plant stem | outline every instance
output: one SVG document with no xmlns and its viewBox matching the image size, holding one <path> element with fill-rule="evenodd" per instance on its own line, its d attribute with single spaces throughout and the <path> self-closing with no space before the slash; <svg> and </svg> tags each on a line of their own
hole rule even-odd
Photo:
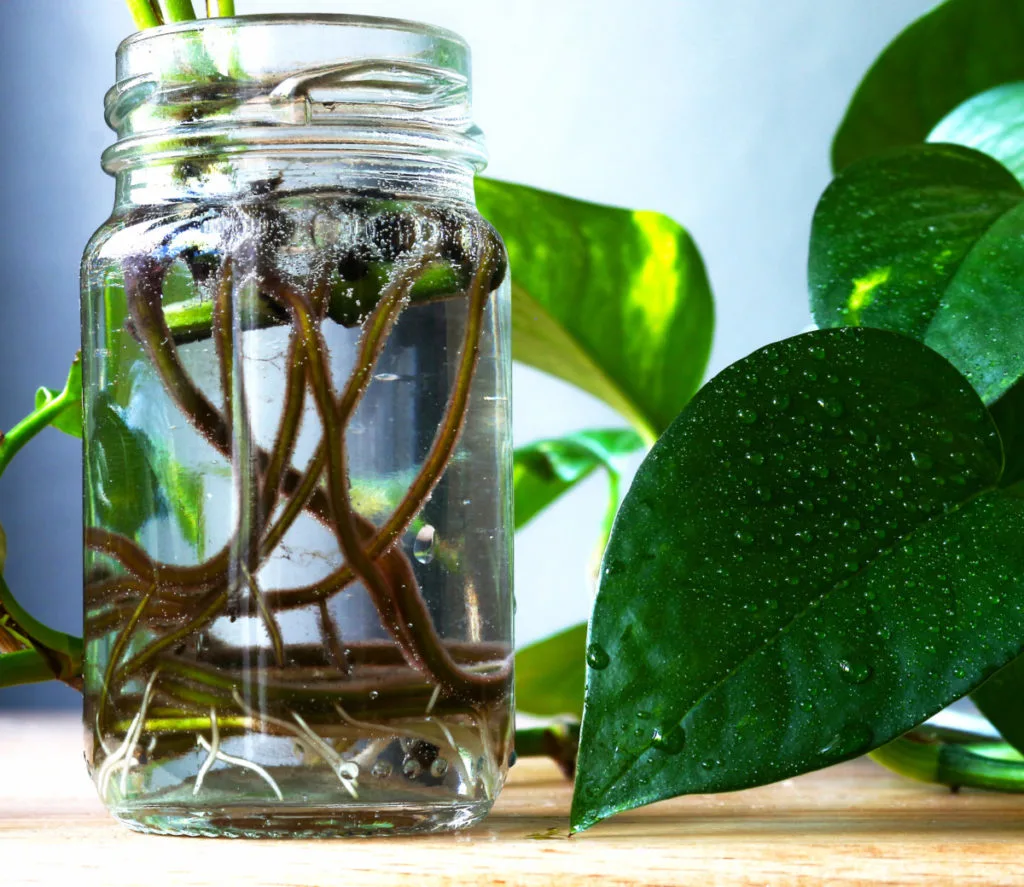
<svg viewBox="0 0 1024 887">
<path fill-rule="evenodd" d="M 233 17 L 235 14 L 234 0 L 206 0 L 207 14 L 210 17 Z"/>
<path fill-rule="evenodd" d="M 535 727 L 516 730 L 514 744 L 515 751 L 517 758 L 528 757 L 550 757 L 556 762 L 566 777 L 570 779 L 574 776 L 578 750 L 580 731 L 580 724 L 575 721 L 566 721 Z"/>
<path fill-rule="evenodd" d="M 38 650 L 25 650 L 11 653 L 0 654 L 0 688 L 11 687 L 26 684 L 47 682 L 54 679 L 54 673 L 50 663 Z M 82 661 L 78 661 L 78 670 L 80 671 Z"/>
<path fill-rule="evenodd" d="M 137 28 L 142 30 L 164 24 L 162 14 L 156 0 L 126 0 L 130 12 Z"/>
<path fill-rule="evenodd" d="M 2 475 L 13 458 L 25 445 L 56 420 L 64 410 L 73 405 L 67 392 L 63 393 L 46 403 L 43 407 L 30 414 L 5 434 L 0 433 L 0 475 Z"/>
<path fill-rule="evenodd" d="M 177 22 L 195 20 L 196 15 L 192 0 L 164 0 L 164 4 L 168 22 Z"/>
<path fill-rule="evenodd" d="M 1003 745 L 990 743 L 975 747 L 964 745 L 920 741 L 911 737 L 902 737 L 871 753 L 870 757 L 878 763 L 904 776 L 921 781 L 936 783 L 954 788 L 968 787 L 1024 794 L 1024 761 L 1012 759 L 1006 745 L 1007 757 L 978 753 L 983 748 L 999 752 Z"/>
<path fill-rule="evenodd" d="M 5 612 L 13 619 L 18 631 L 32 643 L 36 652 L 50 663 L 50 679 L 55 678 L 75 686 L 80 678 L 83 649 L 82 639 L 58 631 L 42 624 L 29 614 L 18 602 L 11 592 L 0 573 L 0 611 Z"/>
</svg>

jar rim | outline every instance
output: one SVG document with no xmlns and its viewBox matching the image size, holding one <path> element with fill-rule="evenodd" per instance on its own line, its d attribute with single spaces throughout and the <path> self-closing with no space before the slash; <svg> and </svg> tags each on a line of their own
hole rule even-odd
<svg viewBox="0 0 1024 887">
<path fill-rule="evenodd" d="M 103 169 L 113 174 L 136 165 L 239 152 L 320 156 L 338 153 L 439 158 L 478 171 L 487 164 L 482 134 L 472 118 L 471 49 L 464 37 L 443 28 L 405 19 L 357 15 L 291 13 L 209 18 L 158 26 L 131 35 L 118 46 L 116 81 L 105 97 L 106 119 L 118 139 L 103 155 Z"/>
<path fill-rule="evenodd" d="M 398 31 L 442 39 L 456 43 L 468 50 L 469 45 L 466 39 L 456 32 L 440 26 L 408 19 L 392 17 L 335 13 L 263 13 L 237 16 L 204 18 L 161 25 L 134 32 L 119 43 L 116 50 L 117 54 L 139 43 L 171 34 L 203 31 L 212 28 L 234 28 L 256 26 L 315 24 L 373 28 Z"/>
</svg>

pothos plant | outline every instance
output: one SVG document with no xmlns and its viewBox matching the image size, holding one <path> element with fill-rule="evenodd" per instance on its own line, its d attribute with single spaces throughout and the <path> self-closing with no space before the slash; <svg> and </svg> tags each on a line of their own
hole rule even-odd
<svg viewBox="0 0 1024 887">
<path fill-rule="evenodd" d="M 1024 61 L 1015 50 L 1024 34 L 1024 0 L 948 0 L 904 32 L 873 66 L 855 96 L 834 143 L 835 178 L 815 212 L 810 247 L 810 302 L 819 330 L 762 348 L 699 388 L 710 349 L 714 310 L 704 266 L 688 233 L 663 215 L 603 207 L 501 182 L 478 180 L 478 207 L 503 235 L 513 268 L 513 357 L 578 386 L 618 410 L 630 428 L 584 432 L 520 448 L 515 455 L 516 526 L 522 526 L 596 470 L 608 472 L 611 496 L 592 621 L 518 652 L 516 666 L 519 710 L 557 720 L 516 734 L 519 754 L 552 754 L 577 775 L 571 825 L 579 831 L 619 811 L 684 793 L 733 790 L 781 779 L 871 752 L 877 760 L 909 775 L 942 784 L 1024 789 L 1024 577 L 1024 330 L 1021 322 L 1024 252 Z M 82 666 L 82 642 L 37 623 L 0 579 L 0 687 L 56 678 L 78 687 Z M 0 473 L 25 444 L 49 425 L 80 436 L 80 374 L 75 363 L 63 391 L 39 390 L 34 411 L 0 438 Z M 1007 742 L 957 742 L 922 724 L 943 707 L 969 693 Z M 189 0 L 127 0 L 139 28 L 196 16 Z M 623 458 L 649 447 L 649 452 L 619 508 Z M 153 509 L 173 507 L 174 490 L 119 491 Z M 233 15 L 233 3 L 218 0 L 207 13 Z"/>
</svg>

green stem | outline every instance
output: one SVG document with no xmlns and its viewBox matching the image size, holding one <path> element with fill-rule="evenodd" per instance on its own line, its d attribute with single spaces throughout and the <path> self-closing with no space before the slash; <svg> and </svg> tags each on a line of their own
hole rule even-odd
<svg viewBox="0 0 1024 887">
<path fill-rule="evenodd" d="M 69 662 L 81 662 L 83 643 L 81 639 L 50 628 L 36 620 L 17 602 L 2 575 L 0 575 L 0 607 L 11 616 L 19 628 L 34 644 L 58 654 Z M 69 674 L 59 677 L 70 677 L 74 676 Z"/>
<path fill-rule="evenodd" d="M 65 391 L 25 418 L 6 434 L 0 434 L 0 475 L 2 475 L 13 458 L 25 445 L 56 420 L 67 409 L 72 406 L 70 395 Z"/>
<path fill-rule="evenodd" d="M 210 17 L 233 17 L 235 14 L 234 0 L 207 0 L 207 15 Z"/>
<path fill-rule="evenodd" d="M 514 746 L 517 758 L 530 757 L 550 757 L 557 763 L 567 778 L 573 778 L 577 757 L 580 732 L 580 723 L 573 721 L 566 721 L 535 727 L 516 730 Z"/>
<path fill-rule="evenodd" d="M 0 655 L 0 688 L 11 687 L 26 684 L 47 682 L 54 679 L 54 674 L 50 662 L 37 650 L 24 650 Z"/>
<path fill-rule="evenodd" d="M 168 21 L 173 22 L 191 21 L 196 19 L 196 15 L 192 0 L 164 0 L 164 4 L 166 11 Z"/>
<path fill-rule="evenodd" d="M 164 24 L 163 18 L 156 0 L 126 0 L 129 11 L 137 28 L 142 30 Z"/>
<path fill-rule="evenodd" d="M 912 738 L 902 737 L 871 753 L 871 758 L 891 770 L 909 778 L 949 786 L 953 788 L 968 787 L 1024 794 L 1024 761 L 1002 757 L 1002 744 L 988 744 L 976 747 L 961 745 L 918 741 Z M 984 747 L 990 754 L 978 753 Z"/>
</svg>

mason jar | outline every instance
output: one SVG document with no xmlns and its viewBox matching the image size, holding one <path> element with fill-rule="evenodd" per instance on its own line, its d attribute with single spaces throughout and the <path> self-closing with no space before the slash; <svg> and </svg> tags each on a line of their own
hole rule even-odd
<svg viewBox="0 0 1024 887">
<path fill-rule="evenodd" d="M 470 50 L 457 35 L 411 22 L 341 16 L 253 16 L 163 26 L 131 36 L 117 51 L 117 81 L 106 97 L 106 119 L 118 136 L 102 163 L 115 180 L 115 210 L 86 248 L 83 269 L 86 758 L 102 799 L 116 817 L 137 830 L 187 835 L 300 836 L 426 832 L 472 825 L 488 812 L 503 782 L 511 749 L 512 661 L 509 281 L 504 246 L 474 207 L 473 178 L 486 162 L 480 134 L 471 121 Z"/>
</svg>

